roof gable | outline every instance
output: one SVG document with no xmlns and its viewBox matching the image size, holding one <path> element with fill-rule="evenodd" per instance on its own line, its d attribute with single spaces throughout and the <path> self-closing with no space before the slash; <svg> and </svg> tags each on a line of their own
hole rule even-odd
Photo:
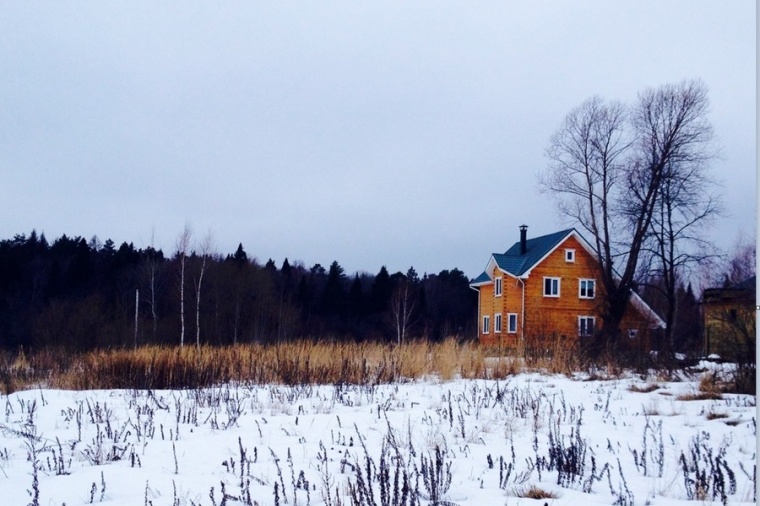
<svg viewBox="0 0 760 506">
<path fill-rule="evenodd" d="M 481 286 L 479 285 L 490 283 L 491 279 L 487 272 L 483 271 L 485 272 L 482 273 L 470 283 L 470 286 Z"/>
<path fill-rule="evenodd" d="M 570 229 L 526 240 L 526 250 L 525 254 L 521 254 L 521 245 L 519 241 L 512 245 L 504 255 L 509 258 L 516 259 L 518 258 L 523 260 L 519 271 L 515 272 L 515 275 L 520 276 L 528 274 L 530 270 L 538 264 L 559 246 L 575 229 Z"/>
<path fill-rule="evenodd" d="M 514 277 L 526 277 L 532 269 L 551 253 L 567 238 L 574 235 L 584 247 L 595 257 L 592 249 L 577 231 L 573 228 L 526 240 L 526 252 L 522 255 L 520 242 L 515 242 L 505 253 L 492 253 L 485 271 L 471 282 L 471 286 L 478 286 L 491 282 L 491 273 L 494 267 L 498 267 L 502 271 Z"/>
<path fill-rule="evenodd" d="M 493 254 L 493 259 L 502 270 L 517 277 L 526 277 L 534 267 L 538 265 L 570 236 L 575 236 L 581 244 L 591 255 L 595 257 L 593 250 L 585 239 L 573 228 L 526 240 L 525 253 L 521 253 L 521 245 L 519 241 L 515 243 L 503 254 Z"/>
</svg>

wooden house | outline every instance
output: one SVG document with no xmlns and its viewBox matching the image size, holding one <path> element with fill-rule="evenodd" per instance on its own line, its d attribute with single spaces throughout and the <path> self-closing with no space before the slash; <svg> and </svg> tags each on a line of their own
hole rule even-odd
<svg viewBox="0 0 760 506">
<path fill-rule="evenodd" d="M 527 225 L 520 226 L 520 239 L 505 252 L 492 254 L 483 273 L 472 281 L 470 287 L 479 292 L 478 313 L 479 341 L 484 344 L 508 348 L 518 348 L 545 343 L 548 338 L 563 345 L 574 346 L 593 335 L 601 326 L 599 310 L 603 295 L 599 275 L 599 263 L 592 247 L 575 229 L 564 230 L 532 239 L 527 239 Z M 631 297 L 622 324 L 626 342 L 640 349 L 651 349 L 649 329 L 664 326 L 663 320 L 635 293 Z"/>
<path fill-rule="evenodd" d="M 704 351 L 706 355 L 717 355 L 726 360 L 733 360 L 748 356 L 754 357 L 756 318 L 756 277 L 752 276 L 740 283 L 720 288 L 708 288 L 703 291 L 702 308 L 704 331 Z"/>
</svg>

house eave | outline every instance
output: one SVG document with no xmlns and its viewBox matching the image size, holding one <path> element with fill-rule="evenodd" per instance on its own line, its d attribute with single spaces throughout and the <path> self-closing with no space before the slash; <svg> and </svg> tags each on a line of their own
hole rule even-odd
<svg viewBox="0 0 760 506">
<path fill-rule="evenodd" d="M 637 293 L 632 291 L 629 299 L 632 305 L 641 313 L 653 323 L 652 328 L 656 328 L 663 329 L 667 327 L 664 321 Z"/>
</svg>

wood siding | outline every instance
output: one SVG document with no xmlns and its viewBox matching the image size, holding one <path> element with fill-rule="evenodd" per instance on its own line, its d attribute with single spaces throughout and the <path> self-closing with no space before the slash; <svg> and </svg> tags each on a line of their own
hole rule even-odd
<svg viewBox="0 0 760 506">
<path fill-rule="evenodd" d="M 487 345 L 513 347 L 518 344 L 522 322 L 521 308 L 522 304 L 522 288 L 516 278 L 509 276 L 496 268 L 489 273 L 493 278 L 502 277 L 502 296 L 494 296 L 494 283 L 480 287 L 479 333 L 480 341 Z M 508 333 L 508 317 L 510 313 L 518 314 L 517 333 Z M 488 334 L 482 333 L 483 318 L 487 314 L 491 320 L 490 330 Z M 502 332 L 495 332 L 495 314 L 502 314 Z"/>
</svg>

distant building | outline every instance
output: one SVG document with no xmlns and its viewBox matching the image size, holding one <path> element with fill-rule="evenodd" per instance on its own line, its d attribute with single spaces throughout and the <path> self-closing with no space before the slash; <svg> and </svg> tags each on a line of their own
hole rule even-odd
<svg viewBox="0 0 760 506">
<path fill-rule="evenodd" d="M 472 281 L 470 286 L 479 293 L 478 311 L 479 327 L 478 335 L 481 343 L 508 348 L 541 345 L 547 339 L 553 339 L 555 344 L 574 346 L 591 337 L 601 326 L 599 311 L 603 298 L 603 288 L 599 280 L 600 265 L 592 247 L 574 228 L 531 239 L 527 239 L 527 225 L 520 226 L 520 239 L 503 253 L 494 253 L 490 256 L 484 272 Z M 664 326 L 664 322 L 637 294 L 632 293 L 622 324 L 626 343 L 641 349 L 652 349 L 649 340 L 650 329 Z"/>
<path fill-rule="evenodd" d="M 704 290 L 703 295 L 704 350 L 707 355 L 718 355 L 724 359 L 731 360 L 749 353 L 754 357 L 756 318 L 756 277 L 752 276 L 740 283 L 720 288 L 708 288 Z"/>
</svg>

